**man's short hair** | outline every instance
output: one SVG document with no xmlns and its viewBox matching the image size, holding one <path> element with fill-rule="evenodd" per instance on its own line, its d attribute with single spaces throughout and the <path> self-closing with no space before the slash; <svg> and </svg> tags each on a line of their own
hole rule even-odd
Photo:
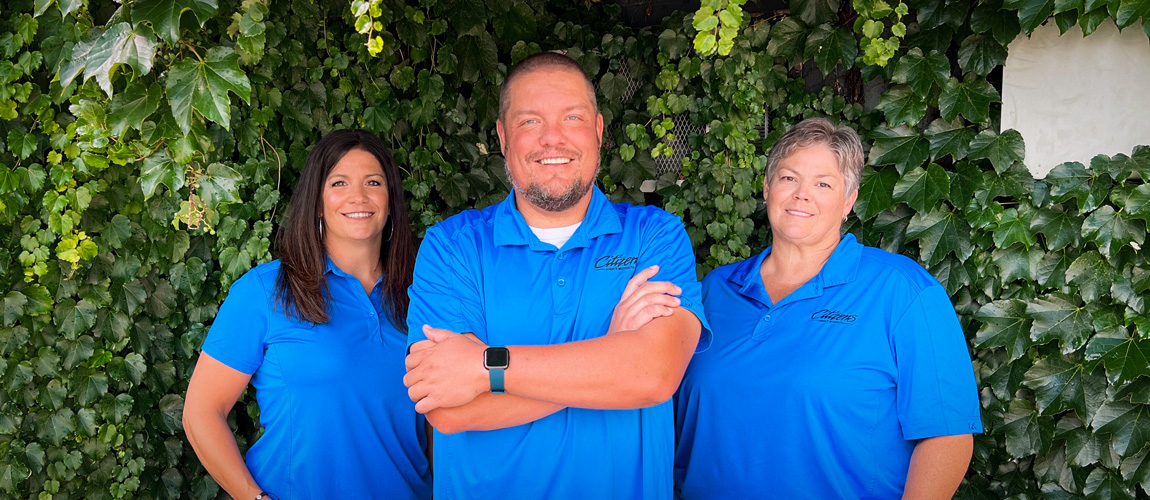
<svg viewBox="0 0 1150 500">
<path fill-rule="evenodd" d="M 770 150 L 766 174 L 766 179 L 769 186 L 780 162 L 801 148 L 816 145 L 825 146 L 836 156 L 840 173 L 845 181 L 844 197 L 858 189 L 864 162 L 861 140 L 854 130 L 846 126 L 835 126 L 825 118 L 809 118 L 789 129 Z"/>
<path fill-rule="evenodd" d="M 519 77 L 543 69 L 565 69 L 581 75 L 587 87 L 589 96 L 597 114 L 598 108 L 595 87 L 578 62 L 566 55 L 558 52 L 549 51 L 534 54 L 525 58 L 511 67 L 502 84 L 499 96 L 499 119 L 504 120 L 510 105 L 509 100 L 509 93 L 512 82 Z"/>
</svg>

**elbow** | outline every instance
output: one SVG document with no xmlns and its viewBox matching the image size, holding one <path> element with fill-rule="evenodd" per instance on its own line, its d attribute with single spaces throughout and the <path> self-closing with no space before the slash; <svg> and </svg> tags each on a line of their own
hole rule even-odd
<svg viewBox="0 0 1150 500">
<path fill-rule="evenodd" d="M 444 435 L 448 435 L 469 430 L 466 426 L 464 419 L 460 418 L 447 409 L 437 409 L 426 414 L 426 418 L 435 430 Z"/>
<path fill-rule="evenodd" d="M 640 408 L 654 406 L 670 400 L 678 389 L 682 374 L 668 373 L 651 373 L 635 379 L 637 383 L 634 392 L 635 406 Z"/>
</svg>

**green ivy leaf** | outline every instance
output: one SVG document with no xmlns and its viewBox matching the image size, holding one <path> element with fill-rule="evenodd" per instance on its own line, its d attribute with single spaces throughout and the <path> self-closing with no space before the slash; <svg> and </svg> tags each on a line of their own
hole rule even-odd
<svg viewBox="0 0 1150 500">
<path fill-rule="evenodd" d="M 171 45 L 175 45 L 180 37 L 180 21 L 184 12 L 191 11 L 197 19 L 199 26 L 203 26 L 208 20 L 215 16 L 218 8 L 217 0 L 142 0 L 132 6 L 131 13 L 135 22 L 145 21 L 150 23 L 157 34 Z"/>
<path fill-rule="evenodd" d="M 105 93 L 111 96 L 113 91 L 111 78 L 119 65 L 130 65 L 137 77 L 150 72 L 157 43 L 151 28 L 140 23 L 134 30 L 128 22 L 121 22 L 110 27 L 93 46 L 85 61 L 84 79 L 95 78 Z"/>
<path fill-rule="evenodd" d="M 455 50 L 459 60 L 458 67 L 460 74 L 465 81 L 472 82 L 479 80 L 481 76 L 492 77 L 496 74 L 498 67 L 497 47 L 492 37 L 485 32 L 478 35 L 464 35 L 455 44 Z"/>
<path fill-rule="evenodd" d="M 37 145 L 37 141 L 35 133 L 23 133 L 15 129 L 11 129 L 8 133 L 8 147 L 14 156 L 24 160 L 36 152 Z"/>
<path fill-rule="evenodd" d="M 1041 248 L 1018 245 L 1012 245 L 1008 247 L 998 247 L 992 253 L 992 260 L 999 269 L 999 282 L 1005 285 L 1016 280 L 1026 280 L 1033 281 L 1037 280 L 1043 261 L 1047 255 Z"/>
<path fill-rule="evenodd" d="M 1088 212 L 1094 210 L 1105 200 L 1111 184 L 1096 173 L 1085 168 L 1080 162 L 1067 162 L 1057 166 L 1048 173 L 1045 179 L 1050 185 L 1050 194 L 1054 202 L 1061 203 L 1073 198 L 1077 199 L 1078 209 L 1083 212 Z"/>
<path fill-rule="evenodd" d="M 76 430 L 75 423 L 75 413 L 69 408 L 63 408 L 49 415 L 43 414 L 44 418 L 38 418 L 38 438 L 46 440 L 54 446 L 59 446 L 63 441 L 72 437 Z"/>
<path fill-rule="evenodd" d="M 946 172 L 941 166 L 931 163 L 926 170 L 917 167 L 906 173 L 895 185 L 893 189 L 893 196 L 896 201 L 904 202 L 917 212 L 925 212 L 937 205 L 938 201 L 947 198 L 950 192 L 950 179 Z"/>
<path fill-rule="evenodd" d="M 1032 320 L 1026 312 L 1027 306 L 1025 302 L 1017 299 L 1005 299 L 994 301 L 982 306 L 974 316 L 982 325 L 975 337 L 975 345 L 983 349 L 995 347 L 1005 347 L 1011 362 L 1022 357 L 1031 344 L 1029 333 L 1031 329 Z"/>
<path fill-rule="evenodd" d="M 1029 227 L 1030 222 L 1033 218 L 1033 210 L 1027 205 L 1023 205 L 1018 209 L 1013 208 L 1005 210 L 1001 219 L 993 230 L 993 239 L 997 248 L 1006 248 L 1016 243 L 1022 243 L 1024 247 L 1028 248 L 1035 244 L 1036 240 Z"/>
<path fill-rule="evenodd" d="M 853 211 L 859 219 L 864 221 L 869 220 L 879 213 L 888 209 L 893 205 L 894 201 L 892 193 L 895 185 L 899 180 L 898 173 L 893 169 L 882 169 L 866 168 L 863 174 L 859 189 L 859 194 L 854 204 Z"/>
<path fill-rule="evenodd" d="M 1053 415 L 1072 409 L 1082 420 L 1089 421 L 1106 399 L 1106 379 L 1099 374 L 1087 374 L 1083 365 L 1079 363 L 1072 363 L 1062 358 L 1053 356 L 1039 359 L 1032 368 L 1026 372 L 1023 384 L 1035 391 L 1036 407 L 1041 415 Z"/>
<path fill-rule="evenodd" d="M 94 326 L 97 312 L 96 307 L 86 300 L 82 300 L 77 303 L 70 299 L 65 299 L 58 303 L 53 314 L 54 323 L 59 327 L 61 333 L 69 338 L 74 339 L 80 334 Z"/>
<path fill-rule="evenodd" d="M 1003 46 L 1007 46 L 1021 32 L 1021 28 L 1017 12 L 1012 10 L 1004 10 L 1000 1 L 994 0 L 986 2 L 980 2 L 973 10 L 970 20 L 970 27 L 974 33 L 984 33 L 988 31 Z"/>
<path fill-rule="evenodd" d="M 107 116 L 111 134 L 120 138 L 128 129 L 141 130 L 144 122 L 151 114 L 157 110 L 163 96 L 163 92 L 159 84 L 152 84 L 145 90 L 144 85 L 131 85 L 125 91 L 115 95 L 111 102 Z"/>
<path fill-rule="evenodd" d="M 1125 28 L 1133 24 L 1140 19 L 1150 20 L 1150 0 L 1122 0 L 1114 18 L 1119 29 Z"/>
<path fill-rule="evenodd" d="M 125 216 L 121 214 L 115 214 L 101 233 L 104 241 L 114 249 L 121 248 L 130 236 L 131 230 L 131 221 Z"/>
<path fill-rule="evenodd" d="M 1082 230 L 1083 236 L 1097 244 L 1101 253 L 1108 258 L 1112 257 L 1124 246 L 1134 243 L 1139 247 L 1145 242 L 1146 232 L 1146 225 L 1128 219 L 1123 212 L 1117 212 L 1110 205 L 1104 205 L 1089 215 L 1083 223 Z"/>
<path fill-rule="evenodd" d="M 140 383 L 147 368 L 143 358 L 139 353 L 133 352 L 124 357 L 116 357 L 112 359 L 107 368 L 107 372 L 113 379 L 123 382 L 130 382 L 134 384 Z"/>
<path fill-rule="evenodd" d="M 928 140 L 931 159 L 936 161 L 946 156 L 951 156 L 952 161 L 956 162 L 966 157 L 969 147 L 975 136 L 975 131 L 968 127 L 960 127 L 950 128 L 948 123 L 940 119 L 931 123 L 926 132 L 926 136 Z"/>
<path fill-rule="evenodd" d="M 1008 8 L 1017 10 L 1021 27 L 1028 34 L 1032 32 L 1052 15 L 1054 10 L 1054 0 L 1006 0 L 1003 5 Z"/>
<path fill-rule="evenodd" d="M 1026 313 L 1034 319 L 1031 331 L 1031 339 L 1038 344 L 1044 344 L 1052 340 L 1059 340 L 1061 344 L 1061 351 L 1064 355 L 1082 347 L 1093 332 L 1092 317 L 1085 307 L 1076 305 L 1077 301 L 1072 302 L 1070 298 L 1060 293 L 1054 293 L 1036 298 L 1027 305 Z"/>
<path fill-rule="evenodd" d="M 969 158 L 973 160 L 982 159 L 988 159 L 994 167 L 996 172 L 1003 173 L 1015 162 L 1023 160 L 1025 148 L 1021 134 L 1013 129 L 1009 129 L 999 135 L 990 130 L 985 130 L 977 135 L 970 143 Z"/>
<path fill-rule="evenodd" d="M 1105 366 L 1107 377 L 1112 385 L 1123 386 L 1139 377 L 1150 375 L 1150 341 L 1128 336 L 1124 333 L 1106 333 L 1100 332 L 1091 339 L 1086 348 L 1085 359 L 1089 361 L 1098 360 Z"/>
<path fill-rule="evenodd" d="M 803 51 L 808 33 L 806 26 L 794 16 L 787 16 L 772 27 L 770 40 L 766 50 L 767 54 L 773 57 L 784 57 L 792 67 L 800 61 L 800 57 Z"/>
<path fill-rule="evenodd" d="M 1004 64 L 1007 57 L 1006 47 L 991 36 L 978 34 L 973 34 L 965 39 L 961 44 L 958 55 L 958 62 L 963 71 L 972 72 L 985 77 L 994 69 Z"/>
<path fill-rule="evenodd" d="M 1116 201 L 1127 217 L 1141 219 L 1150 223 L 1150 184 L 1141 184 L 1127 192 Z"/>
<path fill-rule="evenodd" d="M 1110 17 L 1105 7 L 1100 7 L 1079 16 L 1079 23 L 1084 37 L 1092 34 L 1102 23 L 1104 21 Z"/>
<path fill-rule="evenodd" d="M 242 175 L 230 167 L 220 163 L 213 163 L 207 167 L 206 176 L 202 176 L 198 179 L 200 196 L 209 207 L 216 207 L 224 203 L 235 203 L 239 202 L 237 185 L 242 181 Z"/>
<path fill-rule="evenodd" d="M 4 326 L 11 326 L 15 324 L 17 319 L 24 315 L 24 307 L 28 300 L 24 294 L 18 291 L 10 291 L 3 297 L 1 306 Z"/>
<path fill-rule="evenodd" d="M 1090 424 L 1097 434 L 1109 434 L 1113 436 L 1111 443 L 1118 454 L 1122 456 L 1130 456 L 1141 450 L 1150 440 L 1150 405 L 1133 405 L 1124 401 L 1106 402 L 1099 410 Z"/>
<path fill-rule="evenodd" d="M 982 123 L 989 121 L 989 107 L 992 102 L 998 102 L 1000 98 L 998 91 L 988 82 L 981 78 L 960 83 L 954 78 L 950 78 L 943 87 L 939 100 L 939 107 L 942 118 L 948 121 L 953 121 L 960 115 L 972 122 Z"/>
<path fill-rule="evenodd" d="M 27 287 L 21 290 L 27 299 L 24 309 L 24 314 L 31 316 L 39 316 L 53 311 L 54 303 L 49 291 L 42 285 L 36 284 Z"/>
<path fill-rule="evenodd" d="M 905 124 L 914 128 L 925 116 L 927 109 L 927 104 L 923 99 L 913 93 L 910 87 L 906 85 L 896 85 L 883 94 L 877 107 L 886 116 L 889 126 L 892 127 Z"/>
<path fill-rule="evenodd" d="M 143 160 L 140 177 L 141 186 L 145 199 L 150 198 L 161 183 L 165 185 L 174 193 L 184 186 L 184 168 L 175 163 L 166 152 L 161 150 L 154 153 Z"/>
<path fill-rule="evenodd" d="M 1087 302 L 1095 302 L 1108 292 L 1114 277 L 1114 273 L 1107 262 L 1096 252 L 1091 251 L 1080 254 L 1071 264 L 1066 273 L 1067 282 L 1078 287 L 1082 297 Z"/>
<path fill-rule="evenodd" d="M 852 68 L 858 53 L 858 44 L 848 25 L 832 29 L 831 24 L 820 24 L 807 37 L 804 57 L 813 59 L 821 70 L 824 76 L 828 74 L 841 64 L 845 70 Z"/>
<path fill-rule="evenodd" d="M 1006 451 L 1011 457 L 1020 458 L 1030 457 L 1044 450 L 1052 439 L 1053 430 L 1047 420 L 1041 419 L 1034 406 L 1028 399 L 1011 399 L 1007 411 L 1003 416 L 1003 424 L 995 430 L 995 434 L 1003 434 L 1006 438 Z"/>
<path fill-rule="evenodd" d="M 908 85 L 916 95 L 925 99 L 934 87 L 942 88 L 950 76 L 950 62 L 944 54 L 934 51 L 925 56 L 920 48 L 914 47 L 901 57 L 895 66 L 892 76 L 892 82 Z"/>
<path fill-rule="evenodd" d="M 958 0 L 928 0 L 917 5 L 917 12 L 919 23 L 922 29 L 929 30 L 945 25 L 955 28 L 960 27 L 966 20 L 969 3 Z"/>
<path fill-rule="evenodd" d="M 943 207 L 935 207 L 929 212 L 918 212 L 910 220 L 906 230 L 907 240 L 918 240 L 921 258 L 929 266 L 933 266 L 939 262 L 948 254 L 952 253 L 962 260 L 968 259 L 973 251 L 970 235 L 970 227 L 967 221 L 957 214 Z"/>
<path fill-rule="evenodd" d="M 908 132 L 905 136 L 896 131 L 880 128 L 873 132 L 873 144 L 869 153 L 870 157 L 870 164 L 875 165 L 894 164 L 900 175 L 909 168 L 917 167 L 925 163 L 929 156 L 929 142 L 920 135 Z"/>
<path fill-rule="evenodd" d="M 831 21 L 835 19 L 839 8 L 839 0 L 791 0 L 790 5 L 792 14 L 798 16 L 802 21 L 808 25 L 815 25 Z"/>
<path fill-rule="evenodd" d="M 241 98 L 245 103 L 249 102 L 251 90 L 249 81 L 245 73 L 239 68 L 238 57 L 231 49 L 217 47 L 207 51 L 206 60 L 201 61 L 186 59 L 172 66 L 167 77 L 167 91 L 173 115 L 184 134 L 190 132 L 193 108 L 207 119 L 218 123 L 226 129 L 230 129 L 230 100 L 228 92 L 232 92 Z"/>
<path fill-rule="evenodd" d="M 621 102 L 626 92 L 629 83 L 626 75 L 618 75 L 614 73 L 607 73 L 599 80 L 599 89 L 603 96 L 610 101 L 617 102 Z"/>
</svg>

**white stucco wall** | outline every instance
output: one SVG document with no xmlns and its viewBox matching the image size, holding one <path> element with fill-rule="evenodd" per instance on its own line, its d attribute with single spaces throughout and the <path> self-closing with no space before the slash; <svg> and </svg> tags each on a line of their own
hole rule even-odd
<svg viewBox="0 0 1150 500">
<path fill-rule="evenodd" d="M 1025 163 L 1036 177 L 1042 178 L 1054 167 L 1066 161 L 1077 161 L 1089 166 L 1091 158 L 1099 154 L 1130 153 L 1135 145 L 1150 145 L 1150 41 L 1137 24 L 1120 32 L 1108 18 L 1094 33 L 1084 38 L 1077 25 L 1060 36 L 1057 27 L 1051 22 L 1036 29 L 1030 38 L 1021 35 L 1008 46 L 1008 58 L 1004 66 L 1002 97 L 1002 130 L 1014 128 L 1020 132 L 1025 142 Z"/>
</svg>

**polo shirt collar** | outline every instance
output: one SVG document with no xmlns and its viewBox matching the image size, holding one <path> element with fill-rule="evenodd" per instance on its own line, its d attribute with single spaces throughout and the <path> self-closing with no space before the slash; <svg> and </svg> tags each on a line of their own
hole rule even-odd
<svg viewBox="0 0 1150 500">
<path fill-rule="evenodd" d="M 816 276 L 786 297 L 784 301 L 788 302 L 822 294 L 823 289 L 852 282 L 856 279 L 863 246 L 858 242 L 853 234 L 849 233 L 843 236 L 830 257 Z M 774 247 L 768 247 L 756 257 L 739 262 L 727 280 L 738 287 L 740 294 L 756 300 L 766 305 L 772 305 L 772 301 L 765 290 L 760 271 L 762 263 Z"/>
<path fill-rule="evenodd" d="M 555 250 L 554 246 L 542 242 L 536 237 L 515 205 L 515 191 L 513 190 L 495 209 L 493 220 L 494 243 L 499 246 L 512 245 L 527 245 L 533 250 Z M 597 186 L 593 186 L 591 198 L 587 213 L 580 226 L 562 248 L 565 249 L 589 246 L 591 239 L 604 235 L 622 232 L 622 225 L 618 214 L 610 202 Z"/>
</svg>

